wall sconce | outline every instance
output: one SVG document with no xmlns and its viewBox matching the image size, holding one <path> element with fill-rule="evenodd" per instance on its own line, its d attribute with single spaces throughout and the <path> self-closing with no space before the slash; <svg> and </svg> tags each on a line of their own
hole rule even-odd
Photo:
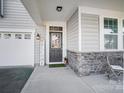
<svg viewBox="0 0 124 93">
<path fill-rule="evenodd" d="M 3 0 L 0 0 L 0 17 L 4 17 L 4 12 L 3 7 L 4 9 L 3 4 Z"/>
<path fill-rule="evenodd" d="M 56 9 L 58 12 L 61 12 L 63 7 L 61 6 L 57 6 Z"/>
</svg>

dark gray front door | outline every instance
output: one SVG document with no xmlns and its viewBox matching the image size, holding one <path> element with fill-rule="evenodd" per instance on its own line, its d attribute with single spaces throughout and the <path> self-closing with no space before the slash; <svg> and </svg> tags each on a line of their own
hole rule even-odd
<svg viewBox="0 0 124 93">
<path fill-rule="evenodd" d="M 62 32 L 50 32 L 50 49 L 49 53 L 50 53 L 49 57 L 49 61 L 52 62 L 62 62 Z"/>
</svg>

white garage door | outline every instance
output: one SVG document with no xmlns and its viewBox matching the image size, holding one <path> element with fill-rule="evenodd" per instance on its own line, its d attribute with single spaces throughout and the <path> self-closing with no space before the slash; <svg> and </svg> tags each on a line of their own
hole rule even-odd
<svg viewBox="0 0 124 93">
<path fill-rule="evenodd" d="M 4 32 L 4 31 L 2 32 L 1 30 L 0 35 L 0 66 L 9 66 L 24 65 L 33 65 L 34 63 L 34 36 L 32 32 L 12 32 L 14 31 L 10 32 L 12 31 Z"/>
</svg>

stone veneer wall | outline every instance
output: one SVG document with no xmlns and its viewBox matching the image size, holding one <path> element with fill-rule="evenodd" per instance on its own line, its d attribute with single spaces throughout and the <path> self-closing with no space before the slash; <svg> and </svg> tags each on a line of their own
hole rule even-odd
<svg viewBox="0 0 124 93">
<path fill-rule="evenodd" d="M 69 51 L 68 49 L 67 53 L 68 61 L 69 65 L 77 74 L 81 76 L 84 75 L 88 75 L 92 72 L 96 72 L 105 73 L 108 65 L 107 64 L 107 57 L 108 57 L 112 65 L 113 64 L 117 64 L 123 67 L 124 66 L 123 62 L 124 58 L 124 51 L 113 51 L 109 52 L 111 51 L 107 52 L 83 52 L 85 53 L 81 52 L 79 52 Z"/>
</svg>

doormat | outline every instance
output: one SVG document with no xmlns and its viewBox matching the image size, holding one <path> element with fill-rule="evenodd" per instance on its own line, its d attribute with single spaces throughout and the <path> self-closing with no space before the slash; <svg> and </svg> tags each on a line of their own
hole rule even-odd
<svg viewBox="0 0 124 93">
<path fill-rule="evenodd" d="M 60 67 L 65 67 L 65 64 L 49 64 L 50 69 L 51 68 Z"/>
</svg>

